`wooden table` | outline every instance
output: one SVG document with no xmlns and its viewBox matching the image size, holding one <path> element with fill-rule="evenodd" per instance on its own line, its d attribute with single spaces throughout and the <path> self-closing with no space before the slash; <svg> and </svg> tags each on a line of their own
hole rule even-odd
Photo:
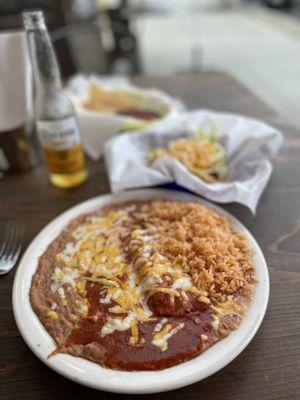
<svg viewBox="0 0 300 400">
<path fill-rule="evenodd" d="M 225 207 L 248 227 L 262 247 L 268 263 L 271 281 L 271 297 L 265 320 L 256 336 L 244 352 L 228 366 L 206 380 L 170 393 L 139 397 L 145 399 L 166 399 L 170 396 L 175 399 L 243 400 L 300 399 L 300 248 L 299 244 L 300 236 L 300 137 L 299 132 L 228 75 L 217 73 L 204 73 L 199 75 L 185 75 L 166 78 L 135 78 L 135 82 L 143 86 L 155 86 L 183 99 L 189 107 L 206 107 L 220 110 L 237 112 L 262 119 L 280 128 L 287 135 L 284 148 L 274 162 L 275 170 L 267 189 L 263 195 L 254 219 L 244 207 L 232 204 Z M 12 311 L 11 298 L 14 270 L 6 276 L 0 278 L 0 347 L 0 400 L 87 399 L 127 399 L 131 396 L 99 392 L 73 383 L 56 374 L 39 361 L 25 344 L 16 327 Z M 20 219 L 26 222 L 26 246 L 45 225 L 64 210 L 86 199 L 109 191 L 104 165 L 100 163 L 90 163 L 91 178 L 84 186 L 68 191 L 56 189 L 48 183 L 46 170 L 43 166 L 22 175 L 7 174 L 0 182 L 0 214 L 1 228 L 14 219 Z"/>
</svg>

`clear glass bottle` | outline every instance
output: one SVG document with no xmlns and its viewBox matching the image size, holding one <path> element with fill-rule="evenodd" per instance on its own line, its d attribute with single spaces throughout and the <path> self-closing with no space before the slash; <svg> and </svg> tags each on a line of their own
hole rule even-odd
<svg viewBox="0 0 300 400">
<path fill-rule="evenodd" d="M 88 174 L 85 161 L 78 124 L 75 116 L 75 112 L 71 101 L 63 90 L 61 80 L 60 73 L 56 57 L 45 23 L 43 13 L 40 11 L 23 12 L 23 21 L 27 36 L 28 44 L 32 66 L 33 76 L 35 84 L 35 103 L 34 103 L 36 126 L 37 132 L 50 173 L 50 181 L 56 186 L 66 188 L 76 186 L 84 182 L 87 178 Z"/>
</svg>

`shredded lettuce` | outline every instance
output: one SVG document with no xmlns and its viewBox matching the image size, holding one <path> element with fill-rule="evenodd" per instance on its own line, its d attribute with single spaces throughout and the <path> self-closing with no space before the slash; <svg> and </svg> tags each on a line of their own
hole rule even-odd
<svg viewBox="0 0 300 400">
<path fill-rule="evenodd" d="M 199 130 L 195 135 L 195 138 L 201 141 L 206 143 L 210 143 L 213 147 L 214 154 L 213 159 L 213 167 L 204 171 L 208 174 L 213 175 L 220 180 L 225 179 L 227 173 L 226 160 L 226 153 L 225 149 L 222 145 L 219 140 L 217 128 L 213 127 L 209 132 L 204 132 L 203 130 Z"/>
</svg>

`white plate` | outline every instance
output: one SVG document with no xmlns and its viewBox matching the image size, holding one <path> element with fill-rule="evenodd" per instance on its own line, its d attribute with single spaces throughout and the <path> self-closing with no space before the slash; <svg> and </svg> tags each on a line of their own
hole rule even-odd
<svg viewBox="0 0 300 400">
<path fill-rule="evenodd" d="M 157 189 L 132 191 L 114 195 L 103 195 L 84 202 L 63 213 L 46 226 L 30 244 L 21 261 L 16 274 L 13 290 L 13 310 L 18 327 L 24 339 L 33 352 L 48 366 L 62 375 L 74 381 L 93 388 L 120 393 L 150 393 L 166 391 L 185 386 L 201 380 L 213 374 L 231 362 L 249 343 L 258 329 L 263 319 L 267 306 L 269 294 L 269 279 L 267 267 L 264 257 L 256 241 L 247 229 L 232 216 L 220 208 L 208 202 L 201 199 L 201 203 L 216 210 L 230 219 L 235 228 L 246 235 L 249 245 L 255 252 L 254 260 L 259 280 L 255 287 L 254 299 L 250 306 L 246 319 L 238 329 L 197 357 L 182 364 L 160 371 L 127 372 L 108 369 L 86 360 L 68 355 L 60 354 L 49 359 L 46 358 L 55 348 L 55 342 L 42 325 L 31 307 L 29 299 L 29 291 L 32 277 L 38 264 L 38 258 L 46 249 L 50 242 L 56 238 L 69 221 L 80 214 L 95 210 L 111 203 L 129 200 L 140 200 L 152 198 L 163 198 L 180 201 L 199 201 L 198 197 L 186 193 Z"/>
</svg>

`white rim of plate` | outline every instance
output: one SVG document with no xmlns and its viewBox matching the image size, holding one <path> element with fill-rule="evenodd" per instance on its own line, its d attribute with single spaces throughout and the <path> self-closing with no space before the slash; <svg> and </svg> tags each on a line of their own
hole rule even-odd
<svg viewBox="0 0 300 400">
<path fill-rule="evenodd" d="M 267 266 L 262 251 L 249 231 L 233 216 L 219 207 L 194 195 L 171 190 L 157 189 L 148 189 L 123 192 L 118 194 L 108 194 L 96 197 L 74 206 L 57 217 L 44 228 L 33 240 L 22 257 L 17 270 L 13 287 L 13 310 L 16 322 L 22 336 L 29 347 L 39 359 L 56 372 L 71 380 L 95 389 L 119 393 L 129 393 L 134 394 L 163 392 L 186 386 L 204 379 L 222 369 L 240 354 L 253 338 L 261 324 L 266 311 L 269 295 L 269 278 Z M 207 207 L 215 210 L 229 219 L 234 228 L 245 234 L 249 245 L 254 251 L 254 262 L 256 266 L 256 274 L 259 280 L 255 287 L 254 297 L 244 322 L 226 338 L 217 343 L 200 355 L 189 361 L 161 371 L 136 371 L 130 372 L 107 369 L 87 360 L 69 355 L 61 354 L 48 359 L 48 355 L 55 349 L 55 342 L 45 329 L 32 309 L 29 300 L 29 291 L 32 277 L 38 264 L 38 258 L 68 223 L 72 219 L 81 214 L 98 209 L 106 205 L 131 200 L 146 200 L 155 198 L 164 198 L 170 200 L 199 202 Z"/>
</svg>

